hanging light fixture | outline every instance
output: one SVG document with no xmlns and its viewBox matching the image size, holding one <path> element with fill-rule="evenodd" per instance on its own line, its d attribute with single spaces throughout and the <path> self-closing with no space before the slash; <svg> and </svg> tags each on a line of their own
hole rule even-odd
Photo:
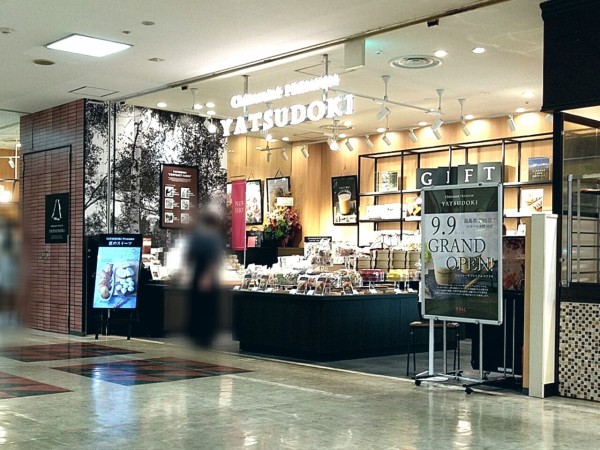
<svg viewBox="0 0 600 450">
<path fill-rule="evenodd" d="M 418 138 L 414 131 L 414 128 L 411 128 L 409 131 L 408 136 L 410 140 L 414 143 L 418 143 Z"/>
<path fill-rule="evenodd" d="M 388 84 L 390 77 L 389 75 L 383 75 L 382 78 L 384 82 L 384 93 L 383 102 L 381 105 L 381 110 L 377 113 L 376 117 L 378 121 L 382 121 L 388 117 L 391 111 L 389 109 L 386 104 L 388 100 Z"/>
<path fill-rule="evenodd" d="M 374 143 L 370 140 L 370 136 L 368 135 L 366 135 L 365 138 L 365 142 L 368 148 L 372 149 L 373 147 L 374 149 Z"/>
<path fill-rule="evenodd" d="M 440 88 L 436 90 L 438 97 L 438 107 L 437 111 L 431 111 L 437 115 L 435 119 L 430 128 L 437 139 L 440 140 L 441 136 L 439 130 L 444 122 L 441 117 L 442 111 L 442 96 L 445 90 Z"/>
<path fill-rule="evenodd" d="M 307 146 L 302 146 L 300 150 L 305 159 L 309 157 L 309 153 L 307 148 L 305 147 Z"/>
<path fill-rule="evenodd" d="M 434 131 L 438 131 L 442 125 L 444 123 L 442 119 L 438 116 L 435 120 L 431 126 L 431 129 Z"/>
<path fill-rule="evenodd" d="M 339 145 L 336 139 L 335 138 L 332 138 L 328 139 L 328 144 L 331 151 L 339 151 Z"/>
<path fill-rule="evenodd" d="M 13 158 L 9 158 L 8 162 L 9 166 L 13 169 L 15 168 L 15 160 L 14 162 Z"/>
<path fill-rule="evenodd" d="M 268 150 L 267 153 L 267 163 L 270 163 L 271 161 L 271 157 L 272 155 L 270 150 Z"/>
<path fill-rule="evenodd" d="M 285 150 L 286 149 L 282 149 L 281 152 L 281 157 L 286 161 L 288 161 L 289 160 L 289 156 Z"/>
<path fill-rule="evenodd" d="M 465 136 L 470 136 L 470 131 L 468 128 L 467 123 L 465 119 L 464 112 L 464 106 L 466 99 L 462 98 L 458 100 L 460 104 L 461 112 L 461 127 L 462 131 Z"/>
<path fill-rule="evenodd" d="M 210 120 L 207 118 L 206 118 L 203 123 L 204 126 L 210 134 L 215 134 L 217 130 L 217 126 Z"/>
<path fill-rule="evenodd" d="M 513 115 L 509 115 L 508 121 L 507 121 L 509 128 L 511 132 L 515 132 L 516 130 L 516 124 L 514 120 Z"/>
<path fill-rule="evenodd" d="M 352 145 L 350 141 L 350 139 L 347 139 L 345 144 L 347 148 L 350 152 L 353 152 L 354 151 L 354 147 Z"/>
<path fill-rule="evenodd" d="M 387 136 L 387 132 L 383 135 L 382 139 L 389 147 L 392 144 L 390 140 Z"/>
</svg>

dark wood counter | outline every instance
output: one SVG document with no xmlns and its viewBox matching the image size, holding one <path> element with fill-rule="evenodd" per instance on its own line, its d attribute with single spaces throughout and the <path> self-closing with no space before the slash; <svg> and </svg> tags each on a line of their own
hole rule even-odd
<svg viewBox="0 0 600 450">
<path fill-rule="evenodd" d="M 364 357 L 387 354 L 406 354 L 409 339 L 409 325 L 411 321 L 418 320 L 417 293 L 402 294 L 339 296 L 311 296 L 256 292 L 234 291 L 232 297 L 234 338 L 240 342 L 240 349 L 245 351 L 302 358 L 320 361 Z M 417 351 L 425 351 L 427 347 L 427 332 L 416 336 Z"/>
</svg>

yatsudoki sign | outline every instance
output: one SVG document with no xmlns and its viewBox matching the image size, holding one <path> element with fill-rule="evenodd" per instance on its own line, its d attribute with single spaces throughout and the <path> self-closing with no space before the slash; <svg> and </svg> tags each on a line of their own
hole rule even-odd
<svg viewBox="0 0 600 450">
<path fill-rule="evenodd" d="M 301 104 L 251 113 L 246 117 L 242 115 L 235 118 L 221 120 L 225 136 L 245 134 L 249 132 L 267 131 L 274 127 L 282 128 L 289 125 L 297 125 L 307 121 L 318 121 L 324 119 L 334 119 L 354 113 L 354 97 L 351 93 L 346 95 L 316 100 L 307 105 Z M 261 92 L 233 96 L 230 103 L 233 108 L 240 108 L 261 103 L 266 103 L 288 97 L 327 89 L 339 85 L 339 76 L 336 74 L 288 84 Z"/>
<path fill-rule="evenodd" d="M 473 186 L 465 185 L 427 188 L 423 189 L 422 242 L 423 280 L 421 287 L 424 318 L 498 324 L 502 323 L 502 194 L 499 185 L 480 184 Z"/>
</svg>

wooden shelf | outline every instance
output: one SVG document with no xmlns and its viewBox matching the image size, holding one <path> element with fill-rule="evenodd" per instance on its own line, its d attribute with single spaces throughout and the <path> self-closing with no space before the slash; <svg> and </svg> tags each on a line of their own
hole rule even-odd
<svg viewBox="0 0 600 450">
<path fill-rule="evenodd" d="M 386 219 L 361 219 L 360 218 L 359 223 L 389 223 L 410 222 L 419 222 L 421 221 L 421 217 L 417 217 L 413 218 L 412 217 L 410 218 Z"/>
<path fill-rule="evenodd" d="M 536 181 L 514 182 L 509 182 L 503 183 L 503 187 L 508 188 L 515 188 L 531 186 L 537 186 L 552 185 L 552 180 L 547 180 L 543 181 Z"/>
<path fill-rule="evenodd" d="M 421 192 L 421 189 L 407 189 L 405 190 L 390 191 L 376 192 L 369 192 L 359 193 L 359 196 L 363 197 L 376 196 L 396 195 L 405 194 L 417 194 Z"/>
</svg>

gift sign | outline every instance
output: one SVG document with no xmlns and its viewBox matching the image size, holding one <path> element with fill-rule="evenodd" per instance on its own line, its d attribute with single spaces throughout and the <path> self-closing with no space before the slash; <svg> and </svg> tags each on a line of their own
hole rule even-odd
<svg viewBox="0 0 600 450">
<path fill-rule="evenodd" d="M 236 180 L 231 183 L 231 188 L 232 228 L 231 232 L 232 246 L 232 250 L 245 250 L 246 240 L 246 180 Z"/>
</svg>

